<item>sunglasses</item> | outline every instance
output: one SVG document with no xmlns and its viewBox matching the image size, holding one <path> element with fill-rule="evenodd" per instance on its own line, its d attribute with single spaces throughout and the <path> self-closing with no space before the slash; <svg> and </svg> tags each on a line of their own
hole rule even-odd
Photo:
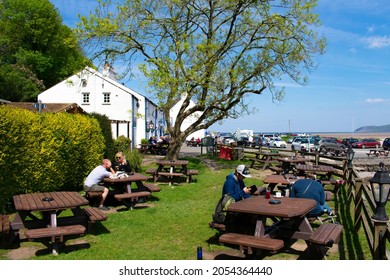
<svg viewBox="0 0 390 280">
<path fill-rule="evenodd" d="M 116 157 L 116 159 L 121 159 L 123 157 Z"/>
</svg>

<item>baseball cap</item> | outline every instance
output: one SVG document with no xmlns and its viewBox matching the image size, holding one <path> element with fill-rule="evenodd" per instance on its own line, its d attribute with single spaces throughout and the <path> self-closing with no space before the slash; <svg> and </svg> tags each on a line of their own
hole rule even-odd
<svg viewBox="0 0 390 280">
<path fill-rule="evenodd" d="M 237 172 L 241 175 L 246 178 L 251 178 L 251 176 L 248 168 L 244 165 L 239 165 L 236 169 Z"/>
</svg>

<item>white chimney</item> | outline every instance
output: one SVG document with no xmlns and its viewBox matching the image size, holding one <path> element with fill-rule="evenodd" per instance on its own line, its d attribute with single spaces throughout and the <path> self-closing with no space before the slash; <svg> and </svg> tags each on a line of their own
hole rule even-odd
<svg viewBox="0 0 390 280">
<path fill-rule="evenodd" d="M 106 62 L 103 68 L 103 76 L 108 77 L 114 80 L 116 80 L 116 73 L 113 67 L 107 62 Z"/>
</svg>

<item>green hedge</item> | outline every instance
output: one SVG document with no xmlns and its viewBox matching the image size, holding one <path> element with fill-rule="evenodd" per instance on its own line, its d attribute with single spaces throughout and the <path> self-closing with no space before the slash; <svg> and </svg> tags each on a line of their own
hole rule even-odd
<svg viewBox="0 0 390 280">
<path fill-rule="evenodd" d="M 5 106 L 0 106 L 0 194 L 0 212 L 9 211 L 12 204 L 12 195 L 20 193 L 24 193 L 69 190 L 82 190 L 83 181 L 90 171 L 101 162 L 105 148 L 104 139 L 98 121 L 94 118 L 82 115 L 74 115 L 66 113 L 50 114 L 52 113 L 37 114 L 26 110 L 13 108 Z"/>
</svg>

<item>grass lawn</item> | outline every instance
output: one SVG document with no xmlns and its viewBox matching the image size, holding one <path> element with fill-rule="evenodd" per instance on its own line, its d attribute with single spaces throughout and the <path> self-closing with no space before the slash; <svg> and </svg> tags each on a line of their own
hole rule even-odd
<svg viewBox="0 0 390 280">
<path fill-rule="evenodd" d="M 217 251 L 231 250 L 230 248 L 218 244 L 218 231 L 208 227 L 215 206 L 221 194 L 222 186 L 226 176 L 239 164 L 244 161 L 227 161 L 201 156 L 182 158 L 190 161 L 188 169 L 199 169 L 199 175 L 195 176 L 196 182 L 176 184 L 172 187 L 167 184 L 160 184 L 162 191 L 152 195 L 146 204 L 140 204 L 133 210 L 128 210 L 121 206 L 109 211 L 107 221 L 92 225 L 92 232 L 83 237 L 68 241 L 67 244 L 84 244 L 86 248 L 80 248 L 69 246 L 69 250 L 60 250 L 59 256 L 53 256 L 49 254 L 26 256 L 27 259 L 52 260 L 130 260 L 191 260 L 196 259 L 196 250 L 198 246 L 202 246 L 205 256 L 213 254 Z M 331 252 L 329 259 L 371 259 L 369 248 L 365 244 L 364 234 L 356 234 L 353 228 L 351 212 L 342 200 L 345 195 L 342 190 L 340 199 L 331 202 L 330 206 L 336 209 L 340 223 L 344 225 L 343 239 L 340 246 L 340 252 Z M 264 259 L 296 259 L 298 255 L 289 253 L 282 253 L 269 256 Z M 252 170 L 253 178 L 247 178 L 245 182 L 249 186 L 253 184 L 262 185 L 260 178 Z M 21 248 L 46 248 L 37 242 L 21 242 Z M 0 249 L 0 259 L 9 259 L 9 253 L 14 250 Z M 205 165 L 204 160 L 215 160 L 216 169 Z M 157 167 L 152 163 L 143 165 L 143 172 L 150 167 Z"/>
</svg>

